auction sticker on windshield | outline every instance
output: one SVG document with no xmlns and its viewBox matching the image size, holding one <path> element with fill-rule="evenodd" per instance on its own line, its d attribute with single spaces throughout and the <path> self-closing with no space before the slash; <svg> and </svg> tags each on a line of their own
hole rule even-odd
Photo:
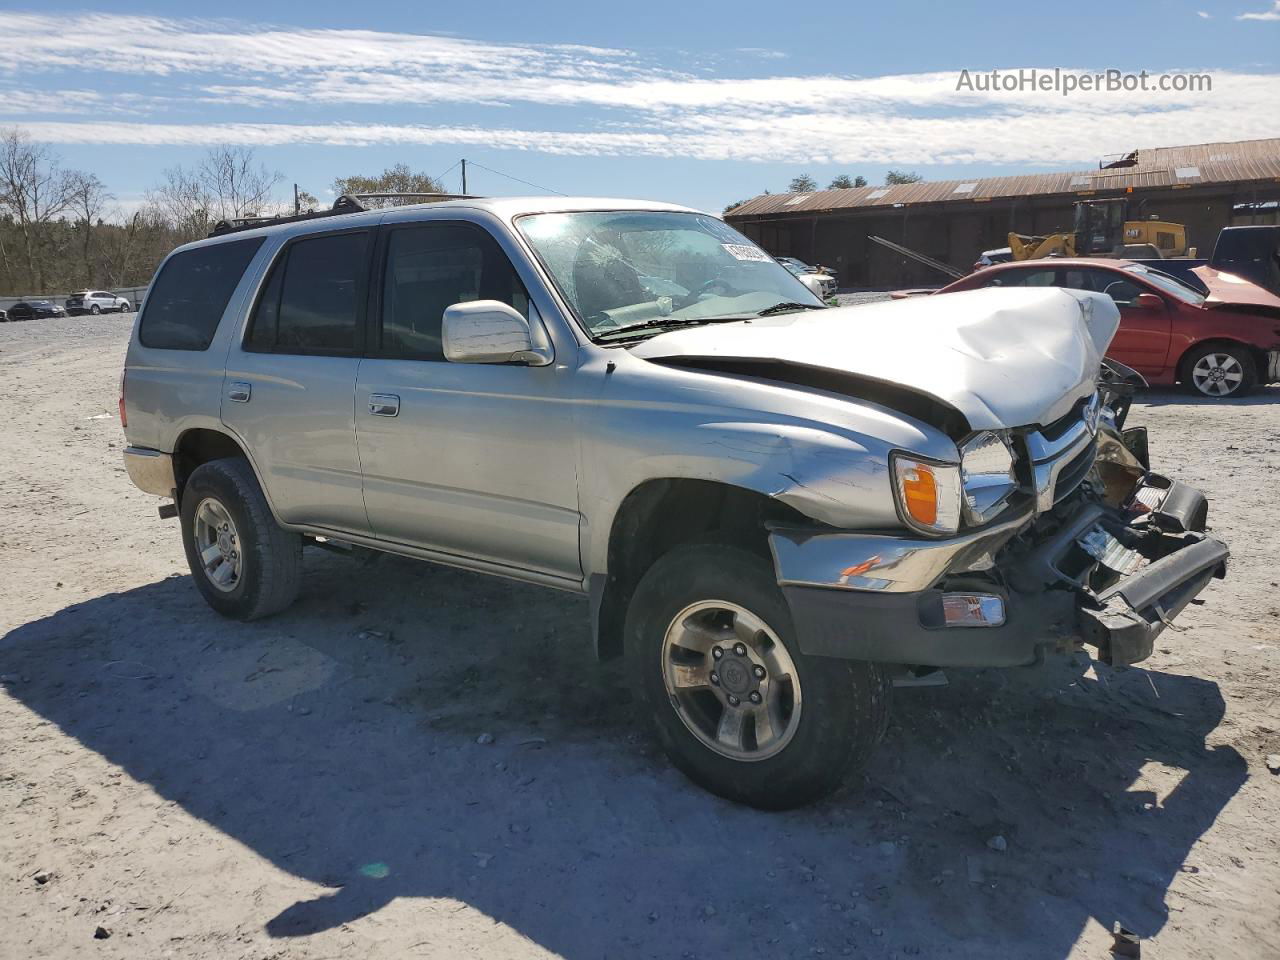
<svg viewBox="0 0 1280 960">
<path fill-rule="evenodd" d="M 723 249 L 736 259 L 742 261 L 749 261 L 768 262 L 772 258 L 760 248 L 753 245 L 731 244 L 722 244 Z"/>
</svg>

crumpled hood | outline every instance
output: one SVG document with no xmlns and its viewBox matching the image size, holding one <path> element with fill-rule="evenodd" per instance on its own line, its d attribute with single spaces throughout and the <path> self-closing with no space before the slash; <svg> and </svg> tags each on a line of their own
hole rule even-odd
<svg viewBox="0 0 1280 960">
<path fill-rule="evenodd" d="M 1093 391 L 1100 361 L 1119 324 L 1119 312 L 1105 295 L 1055 288 L 990 288 L 953 294 L 790 314 L 738 324 L 714 325 L 660 334 L 632 348 L 632 355 L 649 360 L 706 358 L 714 362 L 775 360 L 897 384 L 927 394 L 959 410 L 974 430 L 1048 423 L 1065 414 L 1078 398 Z"/>
<path fill-rule="evenodd" d="M 1220 271 L 1208 265 L 1192 268 L 1192 272 L 1204 283 L 1209 292 L 1205 302 L 1207 308 L 1226 308 L 1241 305 L 1272 307 L 1280 311 L 1280 298 L 1258 285 L 1233 273 Z"/>
</svg>

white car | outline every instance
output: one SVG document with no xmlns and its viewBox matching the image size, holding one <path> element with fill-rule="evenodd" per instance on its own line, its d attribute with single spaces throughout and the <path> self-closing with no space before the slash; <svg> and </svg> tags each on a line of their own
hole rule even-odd
<svg viewBox="0 0 1280 960">
<path fill-rule="evenodd" d="M 821 284 L 821 295 L 825 297 L 833 296 L 837 292 L 838 286 L 837 276 L 825 268 L 812 266 L 795 258 L 787 257 L 777 257 L 778 262 L 796 277 L 801 278 L 807 275 L 818 277 Z"/>
<path fill-rule="evenodd" d="M 69 295 L 64 305 L 69 315 L 87 314 L 96 315 L 105 312 L 115 312 L 126 313 L 132 311 L 132 303 L 126 298 L 102 290 L 89 290 Z"/>
</svg>

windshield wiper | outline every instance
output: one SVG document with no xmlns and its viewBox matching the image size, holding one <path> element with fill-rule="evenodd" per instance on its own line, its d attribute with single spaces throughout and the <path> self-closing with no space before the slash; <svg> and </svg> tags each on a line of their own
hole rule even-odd
<svg viewBox="0 0 1280 960">
<path fill-rule="evenodd" d="M 596 339 L 601 341 L 637 333 L 641 331 L 732 322 L 739 322 L 753 319 L 753 316 L 727 316 L 721 317 L 680 318 L 676 317 L 660 317 L 624 326 L 596 334 Z"/>
<path fill-rule="evenodd" d="M 765 317 L 798 310 L 806 310 L 827 309 L 822 305 L 801 303 L 799 302 L 780 302 L 757 313 L 756 316 L 761 317 Z"/>
</svg>

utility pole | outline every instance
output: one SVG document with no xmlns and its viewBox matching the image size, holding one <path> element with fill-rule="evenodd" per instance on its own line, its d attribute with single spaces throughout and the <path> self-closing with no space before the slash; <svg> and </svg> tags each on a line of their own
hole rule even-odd
<svg viewBox="0 0 1280 960">
<path fill-rule="evenodd" d="M 293 187 L 294 197 L 295 215 L 300 215 L 300 205 L 298 184 L 294 183 Z"/>
<path fill-rule="evenodd" d="M 467 162 L 464 157 L 461 161 L 461 193 L 466 196 L 467 192 L 466 167 Z"/>
</svg>

